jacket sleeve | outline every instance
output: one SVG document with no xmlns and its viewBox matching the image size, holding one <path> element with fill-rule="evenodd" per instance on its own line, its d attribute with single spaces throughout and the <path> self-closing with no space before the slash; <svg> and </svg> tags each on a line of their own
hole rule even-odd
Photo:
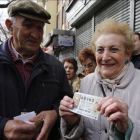
<svg viewBox="0 0 140 140">
<path fill-rule="evenodd" d="M 119 140 L 123 139 L 128 140 L 140 140 L 140 120 L 137 119 L 131 116 L 129 116 L 130 122 L 129 120 L 129 125 L 132 125 L 130 126 L 129 127 L 129 132 L 127 131 L 125 135 L 124 134 L 122 139 L 121 136 L 122 136 L 120 132 L 118 133 L 115 129 L 115 133 L 114 130 L 114 125 L 111 125 L 111 131 L 110 132 L 113 136 L 114 134 L 115 139 L 113 140 Z"/>
<path fill-rule="evenodd" d="M 0 140 L 2 140 L 3 134 L 4 129 L 5 125 L 9 119 L 8 118 L 4 118 L 0 117 Z"/>
<path fill-rule="evenodd" d="M 133 128 L 132 122 L 129 120 L 129 127 L 126 133 L 125 134 L 120 132 L 115 126 L 114 133 L 114 140 L 122 140 L 122 139 L 126 140 L 130 140 L 130 138 Z"/>
<path fill-rule="evenodd" d="M 61 119 L 61 126 L 60 124 L 61 132 L 63 137 L 69 140 L 77 140 L 81 137 L 82 137 L 84 129 L 83 117 L 81 115 L 80 121 L 79 119 L 78 123 L 76 123 L 76 124 L 73 128 L 69 128 L 69 127 L 66 121 L 62 118 Z"/>
<path fill-rule="evenodd" d="M 73 93 L 71 88 L 68 82 L 67 76 L 65 71 L 63 67 L 62 65 L 61 70 L 61 75 L 60 73 L 61 77 L 60 86 L 61 86 L 59 96 L 53 105 L 53 107 L 56 111 L 59 117 L 59 108 L 60 102 L 63 98 L 64 96 L 68 96 L 72 98 L 73 97 Z"/>
<path fill-rule="evenodd" d="M 130 140 L 140 140 L 140 120 L 137 119 L 131 116 L 129 116 L 130 119 L 132 123 L 133 127 L 132 134 L 131 132 Z"/>
</svg>

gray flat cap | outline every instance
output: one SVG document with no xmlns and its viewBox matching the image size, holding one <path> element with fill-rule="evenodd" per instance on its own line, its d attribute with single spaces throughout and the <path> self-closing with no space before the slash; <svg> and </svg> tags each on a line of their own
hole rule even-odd
<svg viewBox="0 0 140 140">
<path fill-rule="evenodd" d="M 50 24 L 50 22 L 48 21 L 51 17 L 51 15 L 42 7 L 36 3 L 31 0 L 18 0 L 11 2 L 8 7 L 8 13 L 9 17 L 11 17 L 18 14 L 24 17 L 25 17 L 36 20 Z"/>
</svg>

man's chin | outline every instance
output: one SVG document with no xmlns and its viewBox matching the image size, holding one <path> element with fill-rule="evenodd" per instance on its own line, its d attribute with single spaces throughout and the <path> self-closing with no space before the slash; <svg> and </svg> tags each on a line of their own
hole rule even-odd
<svg viewBox="0 0 140 140">
<path fill-rule="evenodd" d="M 28 49 L 30 52 L 35 52 L 39 50 L 40 46 L 29 46 Z"/>
</svg>

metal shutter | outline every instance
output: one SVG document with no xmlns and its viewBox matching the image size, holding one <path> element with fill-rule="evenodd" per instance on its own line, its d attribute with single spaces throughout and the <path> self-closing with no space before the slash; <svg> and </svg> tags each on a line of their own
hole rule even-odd
<svg viewBox="0 0 140 140">
<path fill-rule="evenodd" d="M 80 26 L 76 28 L 76 43 L 75 54 L 77 57 L 79 52 L 83 47 L 87 46 L 90 46 L 90 42 L 92 37 L 92 19 L 90 19 L 88 20 Z"/>
<path fill-rule="evenodd" d="M 135 2 L 135 16 L 134 25 L 134 29 L 135 31 L 140 33 L 140 1 L 138 0 Z"/>
<path fill-rule="evenodd" d="M 95 29 L 97 25 L 98 24 L 105 19 L 109 18 L 113 18 L 117 20 L 117 21 L 126 22 L 129 24 L 130 24 L 130 1 L 128 0 L 116 0 L 110 3 L 106 6 L 95 13 Z"/>
<path fill-rule="evenodd" d="M 80 50 L 84 47 L 86 46 L 90 46 L 92 44 L 90 44 L 93 33 L 92 26 L 93 26 L 92 22 L 92 18 L 89 19 L 83 23 L 83 24 L 76 28 L 76 42 L 75 53 L 76 59 L 78 63 L 78 69 L 77 73 L 81 72 L 82 70 L 81 64 L 80 63 L 78 59 L 78 55 Z"/>
</svg>

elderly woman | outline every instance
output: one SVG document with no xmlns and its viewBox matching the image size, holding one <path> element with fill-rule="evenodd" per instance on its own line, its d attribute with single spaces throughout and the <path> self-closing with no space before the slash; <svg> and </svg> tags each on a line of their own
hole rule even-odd
<svg viewBox="0 0 140 140">
<path fill-rule="evenodd" d="M 80 78 L 78 77 L 77 77 L 76 73 L 78 68 L 77 63 L 77 61 L 72 57 L 68 57 L 62 60 L 64 61 L 62 61 L 64 68 L 65 68 L 68 80 L 69 80 L 69 84 L 71 85 L 73 92 L 74 93 L 79 90 L 81 82 Z"/>
<path fill-rule="evenodd" d="M 74 103 L 73 99 L 66 96 L 62 100 L 59 108 L 60 116 L 62 117 L 61 126 L 61 130 L 63 135 L 67 139 L 76 139 L 83 135 L 84 140 L 126 140 L 140 140 L 140 111 L 139 107 L 140 99 L 140 88 L 139 84 L 140 78 L 140 71 L 134 68 L 134 66 L 129 60 L 133 50 L 134 49 L 133 32 L 127 23 L 117 22 L 112 19 L 107 19 L 97 26 L 92 42 L 95 53 L 97 65 L 95 72 L 83 78 L 79 91 L 83 93 L 97 96 L 102 97 L 102 100 L 98 103 L 97 108 L 100 112 L 98 120 L 87 118 L 73 113 L 68 110 L 73 107 Z"/>
<path fill-rule="evenodd" d="M 78 55 L 78 58 L 80 62 L 83 67 L 83 69 L 85 72 L 86 73 L 82 75 L 87 75 L 93 72 L 94 72 L 96 65 L 96 61 L 94 52 L 92 48 L 90 47 L 85 47 L 82 49 L 81 50 Z"/>
</svg>

